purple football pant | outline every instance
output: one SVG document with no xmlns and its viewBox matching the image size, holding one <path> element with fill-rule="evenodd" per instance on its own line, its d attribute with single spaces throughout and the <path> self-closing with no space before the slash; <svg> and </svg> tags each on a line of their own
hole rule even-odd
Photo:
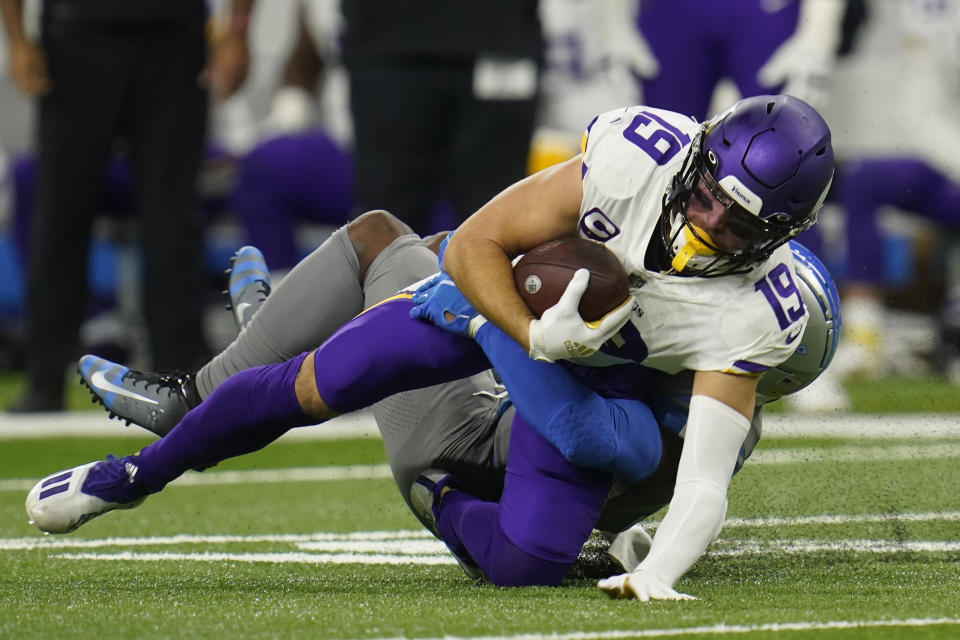
<svg viewBox="0 0 960 640">
<path fill-rule="evenodd" d="M 471 339 L 449 333 L 431 324 L 410 318 L 411 300 L 406 296 L 388 300 L 365 311 L 338 330 L 315 352 L 314 365 L 318 392 L 327 406 L 341 412 L 347 412 L 367 407 L 382 399 L 400 392 L 421 388 L 473 375 L 490 367 L 488 360 L 478 345 Z"/>
<path fill-rule="evenodd" d="M 954 228 L 960 227 L 960 186 L 932 168 L 919 158 L 892 157 L 888 158 L 867 159 L 845 165 L 839 172 L 836 197 L 845 210 L 846 218 L 847 256 L 847 278 L 854 282 L 878 284 L 882 281 L 884 270 L 884 259 L 882 234 L 877 221 L 877 212 L 882 206 L 890 205 Z"/>
<path fill-rule="evenodd" d="M 575 466 L 565 460 L 558 450 L 534 431 L 520 416 L 516 415 L 512 425 L 504 489 L 499 502 L 486 502 L 460 491 L 445 493 L 438 510 L 437 527 L 443 539 L 454 548 L 465 549 L 493 584 L 501 586 L 556 585 L 561 582 L 590 534 L 610 489 L 612 478 L 607 472 Z"/>
<path fill-rule="evenodd" d="M 645 0 L 638 17 L 638 25 L 660 66 L 659 75 L 643 82 L 643 102 L 648 105 L 677 111 L 704 120 L 716 85 L 721 78 L 730 77 L 744 97 L 778 92 L 781 87 L 763 87 L 757 83 L 756 74 L 781 44 L 793 34 L 797 23 L 799 2 L 785 2 L 783 7 L 771 12 L 763 8 L 761 0 L 730 0 L 720 3 L 715 0 Z"/>
<path fill-rule="evenodd" d="M 234 211 L 244 227 L 247 238 L 261 250 L 270 268 L 280 270 L 293 268 L 301 257 L 296 241 L 295 225 L 303 221 L 339 226 L 346 223 L 353 204 L 352 191 L 353 172 L 352 159 L 323 131 L 309 131 L 303 133 L 273 138 L 254 148 L 241 162 L 236 185 L 231 201 Z"/>
</svg>

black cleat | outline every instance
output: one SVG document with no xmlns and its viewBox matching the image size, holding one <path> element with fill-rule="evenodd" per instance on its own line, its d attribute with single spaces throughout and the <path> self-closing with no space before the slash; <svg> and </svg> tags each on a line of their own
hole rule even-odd
<svg viewBox="0 0 960 640">
<path fill-rule="evenodd" d="M 178 372 L 144 373 L 92 355 L 85 355 L 79 360 L 78 369 L 82 383 L 91 391 L 94 401 L 103 405 L 112 418 L 123 419 L 127 424 L 134 423 L 161 437 L 174 428 L 188 411 L 199 404 L 201 400 L 196 390 L 193 373 Z"/>
</svg>

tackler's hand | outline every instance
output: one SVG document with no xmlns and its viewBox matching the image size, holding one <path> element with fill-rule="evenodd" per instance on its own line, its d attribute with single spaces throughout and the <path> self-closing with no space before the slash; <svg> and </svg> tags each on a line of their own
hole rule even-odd
<svg viewBox="0 0 960 640">
<path fill-rule="evenodd" d="M 696 600 L 694 596 L 678 592 L 653 571 L 642 569 L 637 570 L 603 579 L 598 582 L 598 588 L 611 598 L 618 599 L 635 598 L 643 603 L 652 600 Z"/>
<path fill-rule="evenodd" d="M 452 333 L 473 338 L 477 330 L 487 320 L 473 308 L 446 273 L 442 271 L 425 282 L 414 292 L 412 300 L 415 305 L 409 313 L 412 318 L 427 321 Z"/>
<path fill-rule="evenodd" d="M 840 0 L 802 0 L 796 30 L 772 55 L 758 72 L 757 80 L 760 84 L 778 92 L 795 96 L 816 106 L 821 106 L 829 95 L 828 77 L 834 65 L 838 45 L 841 37 L 844 2 Z"/>
<path fill-rule="evenodd" d="M 588 322 L 584 321 L 578 310 L 580 300 L 588 286 L 590 274 L 588 269 L 579 269 L 574 275 L 563 294 L 555 305 L 544 311 L 540 319 L 532 321 L 529 328 L 530 357 L 538 360 L 551 361 L 576 357 L 585 357 L 594 353 L 621 328 L 628 318 L 633 308 L 633 299 L 629 298 L 598 321 Z"/>
</svg>

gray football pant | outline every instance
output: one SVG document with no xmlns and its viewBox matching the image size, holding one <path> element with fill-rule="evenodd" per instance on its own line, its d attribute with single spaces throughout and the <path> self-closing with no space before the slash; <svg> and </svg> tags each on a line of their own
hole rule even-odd
<svg viewBox="0 0 960 640">
<path fill-rule="evenodd" d="M 401 289 L 438 271 L 437 257 L 417 235 L 404 235 L 395 240 L 370 264 L 361 287 L 359 275 L 359 261 L 345 227 L 341 227 L 301 262 L 279 283 L 237 338 L 197 373 L 197 390 L 203 399 L 232 374 L 251 367 L 284 361 L 316 347 L 362 310 L 396 293 Z M 457 381 L 391 396 L 372 406 L 396 483 L 407 503 L 410 485 L 422 469 L 438 467 L 454 473 L 473 493 L 490 496 L 505 465 L 511 411 L 501 418 L 507 404 L 490 371 Z"/>
</svg>

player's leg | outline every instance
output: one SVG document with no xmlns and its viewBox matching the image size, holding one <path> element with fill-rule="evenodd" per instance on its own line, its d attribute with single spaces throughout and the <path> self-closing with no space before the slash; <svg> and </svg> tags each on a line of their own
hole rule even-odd
<svg viewBox="0 0 960 640">
<path fill-rule="evenodd" d="M 137 208 L 143 225 L 144 285 L 143 310 L 148 329 L 153 368 L 160 370 L 193 368 L 211 356 L 204 341 L 202 326 L 203 296 L 203 230 L 198 211 L 197 181 L 204 152 L 208 107 L 207 92 L 199 87 L 195 79 L 205 65 L 206 43 L 201 30 L 185 28 L 137 40 L 137 63 L 125 101 L 128 105 L 130 148 Z"/>
<path fill-rule="evenodd" d="M 127 507 L 158 491 L 187 470 L 206 468 L 228 458 L 258 450 L 293 428 L 317 423 L 337 415 L 338 411 L 363 408 L 394 393 L 447 381 L 488 368 L 483 352 L 473 342 L 410 318 L 410 300 L 386 301 L 354 319 L 317 349 L 281 363 L 254 367 L 237 373 L 218 386 L 208 398 L 189 412 L 169 433 L 137 454 L 80 467 L 50 476 L 37 484 L 27 497 L 27 509 L 34 524 L 48 532 L 68 532 L 93 517 L 120 507 Z M 65 479 L 64 490 L 52 495 L 45 487 L 59 477 Z"/>
<path fill-rule="evenodd" d="M 883 237 L 878 218 L 881 207 L 890 205 L 922 215 L 939 223 L 956 228 L 960 222 L 960 187 L 920 159 L 911 157 L 891 157 L 862 160 L 848 164 L 841 169 L 838 184 L 838 196 L 846 214 L 847 262 L 847 280 L 843 299 L 844 309 L 843 357 L 835 363 L 835 372 L 877 376 L 884 364 L 884 311 L 882 297 L 884 266 Z"/>
<path fill-rule="evenodd" d="M 515 71 L 520 72 L 528 65 L 528 82 L 512 83 L 510 95 L 479 95 L 470 74 L 456 74 L 449 77 L 453 119 L 450 125 L 446 152 L 445 185 L 446 195 L 459 223 L 487 202 L 490 197 L 525 177 L 527 164 L 537 111 L 539 88 L 536 78 L 538 70 L 532 59 L 505 59 L 500 64 L 512 65 Z M 522 73 L 514 73 L 514 79 L 523 78 Z"/>
<path fill-rule="evenodd" d="M 455 554 L 470 556 L 493 584 L 508 586 L 560 584 L 591 532 L 610 486 L 611 476 L 605 472 L 575 466 L 566 461 L 559 451 L 536 433 L 520 417 L 515 417 L 510 438 L 510 448 L 503 494 L 499 502 L 483 501 L 462 490 L 451 475 L 430 487 L 437 530 Z"/>
<path fill-rule="evenodd" d="M 49 531 L 67 531 L 94 516 L 134 502 L 156 492 L 188 469 L 209 467 L 226 458 L 257 450 L 292 428 L 326 420 L 339 412 L 362 408 L 395 393 L 469 375 L 489 368 L 481 350 L 471 341 L 409 318 L 410 300 L 403 298 L 382 303 L 348 323 L 314 352 L 301 354 L 285 362 L 255 367 L 237 373 L 218 386 L 204 402 L 186 414 L 179 424 L 161 439 L 138 454 L 56 474 L 38 484 L 28 498 L 28 510 L 39 528 Z M 71 490 L 53 496 L 43 490 L 44 483 L 61 476 L 69 478 Z M 129 482 L 113 481 L 125 473 L 131 477 Z"/>
<path fill-rule="evenodd" d="M 356 204 L 361 210 L 372 207 L 385 207 L 421 234 L 428 233 L 428 214 L 440 191 L 439 172 L 442 168 L 442 151 L 448 143 L 450 114 L 444 97 L 448 65 L 405 61 L 348 60 L 350 106 L 354 127 L 355 192 Z M 395 119 L 383 117 L 383 95 L 390 95 L 390 111 L 405 123 L 397 127 Z"/>
<path fill-rule="evenodd" d="M 759 3 L 738 3 L 732 10 L 732 18 L 724 31 L 725 35 L 726 75 L 732 79 L 743 97 L 779 92 L 782 86 L 761 86 L 757 79 L 758 72 L 770 59 L 774 52 L 796 31 L 799 11 L 799 3 L 785 3 L 778 11 L 770 11 Z"/>
<path fill-rule="evenodd" d="M 404 224 L 385 211 L 369 212 L 337 231 L 293 270 L 264 302 L 261 295 L 245 296 L 243 287 L 256 288 L 263 286 L 243 267 L 231 273 L 230 294 L 236 308 L 242 300 L 254 305 L 262 305 L 236 340 L 197 373 L 194 384 L 192 375 L 170 374 L 161 375 L 141 372 L 92 356 L 86 356 L 80 360 L 80 376 L 107 410 L 160 435 L 165 434 L 192 408 L 232 374 L 249 367 L 284 361 L 321 343 L 339 327 L 362 310 L 365 304 L 364 285 L 369 267 L 384 252 L 395 272 L 393 280 L 378 269 L 376 283 L 367 286 L 367 300 L 376 295 L 386 296 L 399 288 L 437 270 L 436 255 Z M 403 282 L 387 292 L 386 285 Z"/>
<path fill-rule="evenodd" d="M 335 232 L 316 250 L 302 260 L 272 291 L 269 297 L 234 342 L 197 372 L 197 388 L 201 398 L 207 397 L 219 384 L 238 371 L 257 365 L 283 361 L 322 343 L 366 306 L 364 281 L 370 266 L 384 250 L 392 245 L 393 265 L 398 269 L 390 282 L 399 284 L 382 296 L 393 294 L 402 287 L 435 272 L 438 267 L 436 257 L 404 223 L 385 211 L 371 211 Z"/>
<path fill-rule="evenodd" d="M 642 80 L 642 101 L 649 106 L 674 110 L 704 121 L 716 83 L 721 76 L 721 56 L 713 32 L 722 17 L 711 7 L 704 9 L 705 3 L 700 0 L 656 0 L 642 3 L 637 24 L 659 65 L 660 71 L 655 77 Z"/>
<path fill-rule="evenodd" d="M 186 414 L 179 424 L 163 437 L 136 454 L 85 465 L 54 474 L 39 482 L 28 494 L 26 505 L 31 522 L 44 531 L 58 534 L 71 531 L 90 519 L 114 509 L 135 506 L 149 494 L 158 492 L 168 483 L 189 469 L 203 469 L 227 458 L 257 450 L 268 444 L 293 427 L 316 423 L 328 415 L 310 415 L 299 403 L 297 378 L 304 366 L 308 376 L 312 370 L 311 353 L 305 353 L 286 362 L 257 367 L 240 372 L 218 387 L 210 397 Z M 315 403 L 310 409 L 318 412 L 321 406 Z"/>
<path fill-rule="evenodd" d="M 119 118 L 120 101 L 113 98 L 122 90 L 124 72 L 109 61 L 110 47 L 80 29 L 80 33 L 42 38 L 48 67 L 57 79 L 50 93 L 37 99 L 37 126 L 35 206 L 30 222 L 28 258 L 26 276 L 23 348 L 28 357 L 25 364 L 27 390 L 11 409 L 20 411 L 61 410 L 63 405 L 64 369 L 74 356 L 86 304 L 88 251 L 94 214 L 104 182 L 111 141 Z M 94 68 L 104 71 L 84 79 L 84 70 Z"/>
<path fill-rule="evenodd" d="M 313 130 L 290 135 L 278 136 L 259 144 L 242 159 L 238 172 L 237 185 L 231 197 L 232 208 L 243 225 L 248 241 L 256 244 L 273 270 L 288 271 L 296 265 L 300 256 L 294 231 L 297 223 L 306 220 L 332 225 L 341 225 L 346 221 L 351 209 L 352 165 L 349 156 L 323 131 Z"/>
</svg>

